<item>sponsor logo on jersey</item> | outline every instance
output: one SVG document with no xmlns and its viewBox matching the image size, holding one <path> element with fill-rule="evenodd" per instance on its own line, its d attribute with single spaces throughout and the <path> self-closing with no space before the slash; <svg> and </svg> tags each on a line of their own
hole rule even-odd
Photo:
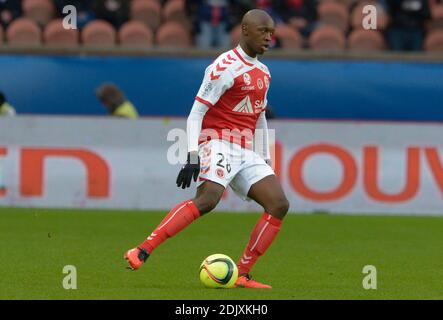
<svg viewBox="0 0 443 320">
<path fill-rule="evenodd" d="M 264 105 L 264 101 L 260 100 L 256 100 L 254 104 L 255 112 L 256 113 L 261 113 L 263 111 Z"/>
<path fill-rule="evenodd" d="M 255 90 L 255 86 L 245 86 L 241 87 L 241 89 L 242 91 L 246 91 Z"/>
<path fill-rule="evenodd" d="M 253 114 L 254 112 L 249 96 L 247 96 L 237 104 L 233 109 L 233 111 L 241 113 L 248 113 Z"/>
<path fill-rule="evenodd" d="M 265 85 L 267 89 L 269 86 L 269 79 L 266 75 L 264 78 Z"/>
<path fill-rule="evenodd" d="M 263 89 L 263 82 L 261 78 L 260 77 L 257 81 L 257 85 L 259 89 Z"/>
<path fill-rule="evenodd" d="M 251 85 L 251 77 L 248 73 L 244 73 L 243 76 L 244 83 L 248 86 Z"/>
</svg>

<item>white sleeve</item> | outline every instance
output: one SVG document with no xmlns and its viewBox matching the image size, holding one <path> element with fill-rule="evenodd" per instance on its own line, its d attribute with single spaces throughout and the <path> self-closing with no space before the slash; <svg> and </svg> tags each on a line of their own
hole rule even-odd
<svg viewBox="0 0 443 320">
<path fill-rule="evenodd" d="M 269 135 L 266 117 L 265 115 L 265 111 L 263 111 L 260 115 L 257 121 L 256 126 L 256 133 L 257 133 L 255 136 L 256 150 L 261 157 L 266 160 L 270 160 L 269 139 Z"/>
<path fill-rule="evenodd" d="M 187 134 L 188 148 L 188 152 L 194 151 L 198 151 L 198 141 L 202 126 L 203 117 L 209 108 L 204 104 L 196 100 L 195 101 L 189 115 L 187 119 Z"/>
<path fill-rule="evenodd" d="M 209 107 L 211 107 L 216 104 L 225 91 L 232 87 L 234 83 L 234 78 L 230 68 L 224 65 L 220 62 L 220 58 L 213 62 L 214 63 L 207 67 L 205 71 L 205 75 L 199 90 L 195 99 Z"/>
</svg>

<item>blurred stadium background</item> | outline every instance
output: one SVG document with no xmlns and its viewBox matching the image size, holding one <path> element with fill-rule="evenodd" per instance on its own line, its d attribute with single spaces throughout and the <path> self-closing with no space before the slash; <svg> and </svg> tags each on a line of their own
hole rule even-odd
<svg viewBox="0 0 443 320">
<path fill-rule="evenodd" d="M 274 0 L 245 0 L 235 1 L 223 0 L 201 1 L 167 0 L 29 0 L 0 1 L 1 19 L 0 39 L 10 45 L 21 44 L 73 47 L 81 45 L 88 46 L 116 46 L 131 47 L 135 45 L 142 47 L 169 46 L 187 48 L 195 46 L 203 49 L 215 46 L 228 47 L 236 42 L 240 31 L 239 24 L 243 13 L 249 9 L 258 7 L 267 10 L 274 18 L 277 24 L 274 47 L 292 50 L 307 48 L 318 50 L 354 50 L 374 51 L 391 49 L 398 50 L 422 50 L 434 52 L 442 50 L 442 33 L 443 5 L 440 0 L 421 0 L 407 1 L 385 0 Z M 69 31 L 63 28 L 60 19 L 64 17 L 63 8 L 71 4 L 77 8 L 79 30 Z M 374 5 L 377 10 L 377 30 L 372 32 L 364 32 L 362 22 L 365 14 L 363 8 L 367 5 Z M 409 34 L 406 41 L 401 40 L 407 30 Z"/>
<path fill-rule="evenodd" d="M 443 268 L 441 264 L 443 199 L 443 2 L 439 0 L 303 0 L 260 1 L 108 0 L 0 0 L 0 90 L 2 94 L 0 124 L 0 241 L 9 245 L 1 247 L 0 298 L 69 298 L 59 283 L 62 266 L 71 263 L 83 268 L 83 291 L 71 297 L 77 298 L 284 298 L 442 298 L 439 288 Z M 253 226 L 256 216 L 224 214 L 198 223 L 177 241 L 166 244 L 164 251 L 179 253 L 154 259 L 151 273 L 133 276 L 119 274 L 124 267 L 119 254 L 140 240 L 174 204 L 194 195 L 195 189 L 181 191 L 174 184 L 180 164 L 166 161 L 176 137 L 167 135 L 175 128 L 183 129 L 205 69 L 218 54 L 237 44 L 241 16 L 250 8 L 264 8 L 274 17 L 277 25 L 272 48 L 261 60 L 271 69 L 272 79 L 269 95 L 269 126 L 276 130 L 273 164 L 291 203 L 291 213 L 339 213 L 358 217 L 327 215 L 289 215 L 286 229 L 263 265 L 257 265 L 258 276 L 269 275 L 277 289 L 267 297 L 262 294 L 210 293 L 198 291 L 193 272 L 183 272 L 211 253 L 222 251 L 236 258 L 241 252 L 238 242 L 247 242 L 244 224 Z M 382 267 L 384 291 L 377 295 L 361 289 L 361 269 L 366 263 Z M 228 189 L 217 211 L 258 213 L 261 208 L 239 199 Z M 367 4 L 377 8 L 377 30 L 365 30 L 362 25 Z M 63 28 L 64 7 L 70 5 L 77 9 L 77 30 Z M 104 106 L 102 84 L 111 84 L 111 106 Z M 215 230 L 230 237 L 228 241 L 207 241 Z M 34 263 L 30 269 L 21 262 L 24 250 Z M 185 244 L 196 245 L 194 252 L 183 251 Z M 138 120 L 116 118 L 118 107 L 121 115 Z M 103 258 L 113 262 L 102 269 Z M 144 275 L 147 283 L 136 282 Z M 285 255 L 285 265 L 278 258 Z M 417 217 L 395 217 L 407 214 Z"/>
</svg>

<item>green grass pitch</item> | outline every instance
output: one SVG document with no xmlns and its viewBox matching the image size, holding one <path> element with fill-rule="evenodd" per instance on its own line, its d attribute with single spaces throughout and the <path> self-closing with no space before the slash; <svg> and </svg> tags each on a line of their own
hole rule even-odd
<svg viewBox="0 0 443 320">
<path fill-rule="evenodd" d="M 214 290 L 203 288 L 198 279 L 198 268 L 203 258 L 214 253 L 225 253 L 237 261 L 260 214 L 211 213 L 198 220 L 185 230 L 159 247 L 140 270 L 134 272 L 126 269 L 123 253 L 143 240 L 163 218 L 165 212 L 78 210 L 9 209 L 3 207 L 0 211 L 0 299 L 147 299 L 178 300 L 219 299 L 224 300 L 241 299 L 443 299 L 443 219 L 436 217 L 320 215 L 290 215 L 285 219 L 281 232 L 269 250 L 258 262 L 252 272 L 254 278 L 273 285 L 273 290 L 228 289 Z M 361 284 L 365 275 L 361 271 L 366 264 L 377 267 L 377 290 L 365 290 Z M 75 265 L 77 272 L 77 290 L 65 290 L 62 285 L 64 265 Z"/>
</svg>

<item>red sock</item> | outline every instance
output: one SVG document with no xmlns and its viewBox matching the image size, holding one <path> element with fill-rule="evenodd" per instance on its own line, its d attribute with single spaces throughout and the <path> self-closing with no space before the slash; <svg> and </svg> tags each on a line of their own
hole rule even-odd
<svg viewBox="0 0 443 320">
<path fill-rule="evenodd" d="M 191 200 L 186 200 L 175 207 L 170 211 L 157 227 L 145 241 L 140 245 L 138 247 L 143 249 L 150 253 L 163 242 L 170 237 L 175 235 L 182 230 L 200 216 L 199 210 Z"/>
<path fill-rule="evenodd" d="M 239 274 L 248 274 L 250 270 L 260 256 L 264 254 L 271 244 L 275 238 L 279 231 L 282 221 L 272 216 L 265 212 L 261 217 L 255 226 L 253 230 L 248 244 L 243 254 L 238 263 Z"/>
</svg>

